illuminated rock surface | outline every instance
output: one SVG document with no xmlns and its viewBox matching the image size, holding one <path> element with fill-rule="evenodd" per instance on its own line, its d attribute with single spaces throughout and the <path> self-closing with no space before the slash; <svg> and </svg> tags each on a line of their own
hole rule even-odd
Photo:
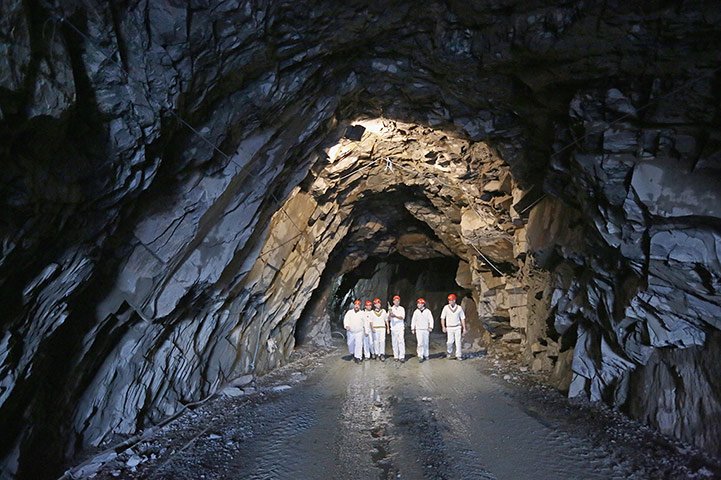
<svg viewBox="0 0 721 480">
<path fill-rule="evenodd" d="M 300 2 L 201 2 L 188 9 L 166 2 L 147 2 L 130 9 L 102 5 L 48 7 L 44 1 L 7 1 L 0 22 L 0 121 L 2 136 L 0 298 L 4 306 L 0 334 L 0 408 L 2 475 L 27 478 L 59 474 L 75 454 L 161 421 L 185 405 L 213 394 L 241 375 L 266 372 L 286 362 L 297 343 L 326 345 L 350 297 L 402 295 L 407 309 L 420 294 L 439 306 L 451 287 L 478 312 L 468 340 L 476 346 L 513 352 L 533 371 L 549 372 L 560 389 L 614 405 L 658 429 L 712 452 L 721 452 L 718 338 L 721 321 L 721 151 L 718 76 L 721 10 L 718 6 L 636 6 L 626 1 L 601 5 L 498 2 L 376 6 L 350 0 L 312 9 Z"/>
</svg>

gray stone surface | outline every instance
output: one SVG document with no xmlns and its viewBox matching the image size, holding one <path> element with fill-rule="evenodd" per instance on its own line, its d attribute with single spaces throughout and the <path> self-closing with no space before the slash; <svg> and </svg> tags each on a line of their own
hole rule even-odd
<svg viewBox="0 0 721 480">
<path fill-rule="evenodd" d="M 637 8 L 629 2 L 583 5 L 451 2 L 420 9 L 413 1 L 386 6 L 349 1 L 309 8 L 301 2 L 205 2 L 187 8 L 166 2 L 145 2 L 135 6 L 4 1 L 0 18 L 0 155 L 5 160 L 0 175 L 0 282 L 3 317 L 0 333 L 0 477 L 38 478 L 58 476 L 77 449 L 97 446 L 166 418 L 187 403 L 203 399 L 240 375 L 267 371 L 285 362 L 293 350 L 299 319 L 310 337 L 328 336 L 330 318 L 315 314 L 332 294 L 333 280 L 325 269 L 347 274 L 372 255 L 455 256 L 469 264 L 473 298 L 482 320 L 557 373 L 559 386 L 568 384 L 567 364 L 572 356 L 570 392 L 624 406 L 650 424 L 718 452 L 720 438 L 705 415 L 693 413 L 695 396 L 678 403 L 666 396 L 669 375 L 649 372 L 661 356 L 666 372 L 680 367 L 688 385 L 712 378 L 713 335 L 721 327 L 719 201 L 718 78 L 719 6 L 685 5 L 681 15 L 664 5 Z M 330 154 L 348 124 L 359 119 L 385 119 L 388 127 L 381 135 L 370 126 L 359 143 L 335 156 Z M 507 287 L 534 297 L 545 289 L 531 277 L 540 267 L 548 272 L 548 293 L 525 313 L 515 311 L 513 328 Z M 549 195 L 526 213 L 510 209 L 534 184 Z M 703 387 L 704 412 L 716 412 L 721 401 L 716 382 Z M 365 161 L 392 158 L 416 173 L 385 170 L 383 163 L 353 174 Z M 633 379 L 636 374 L 664 404 L 644 407 Z M 398 248 L 399 229 L 412 227 L 423 236 Z M 504 270 L 496 277 L 471 242 Z M 549 348 L 529 352 L 539 338 Z"/>
</svg>

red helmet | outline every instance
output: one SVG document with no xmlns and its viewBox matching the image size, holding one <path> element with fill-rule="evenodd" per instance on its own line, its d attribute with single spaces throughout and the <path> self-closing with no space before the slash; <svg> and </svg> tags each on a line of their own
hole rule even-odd
<svg viewBox="0 0 721 480">
<path fill-rule="evenodd" d="M 359 300 L 355 300 L 354 303 L 354 305 L 361 305 L 362 302 Z"/>
<path fill-rule="evenodd" d="M 379 303 L 380 305 L 381 301 L 379 298 L 375 298 L 377 299 L 374 299 L 373 303 L 376 304 L 374 303 Z"/>
<path fill-rule="evenodd" d="M 372 302 L 368 300 L 368 301 L 365 302 L 365 306 L 372 306 Z"/>
<path fill-rule="evenodd" d="M 449 302 L 451 300 L 456 300 L 456 296 L 453 294 L 449 294 L 448 297 Z"/>
<path fill-rule="evenodd" d="M 423 298 L 419 298 L 417 301 L 418 304 L 424 304 L 425 306 L 426 302 Z"/>
<path fill-rule="evenodd" d="M 396 295 L 393 297 L 393 300 L 397 300 L 396 299 L 400 300 L 400 296 Z"/>
</svg>

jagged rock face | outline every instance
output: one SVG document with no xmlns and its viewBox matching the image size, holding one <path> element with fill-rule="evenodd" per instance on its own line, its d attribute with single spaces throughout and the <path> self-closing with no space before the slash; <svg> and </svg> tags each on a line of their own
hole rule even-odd
<svg viewBox="0 0 721 480">
<path fill-rule="evenodd" d="M 719 349 L 715 337 L 721 315 L 720 153 L 718 72 L 721 13 L 718 6 L 667 7 L 614 2 L 601 5 L 497 2 L 397 3 L 376 6 L 346 1 L 309 8 L 298 2 L 207 2 L 188 7 L 170 2 L 145 2 L 129 7 L 66 3 L 62 6 L 5 0 L 0 21 L 0 130 L 3 140 L 0 280 L 3 317 L 0 333 L 0 405 L 2 474 L 30 478 L 58 471 L 77 449 L 109 441 L 114 435 L 132 433 L 217 390 L 229 377 L 279 366 L 294 346 L 296 322 L 303 316 L 322 318 L 339 280 L 368 258 L 399 254 L 411 260 L 440 257 L 460 259 L 456 282 L 471 295 L 489 335 L 516 348 L 535 369 L 553 369 L 561 388 L 627 407 L 630 413 L 667 432 L 719 452 L 718 434 L 708 425 L 721 400 L 709 356 Z M 304 322 L 306 335 L 328 336 L 328 320 Z M 341 139 L 347 125 L 361 119 L 367 130 L 357 139 Z M 667 393 L 671 377 L 684 388 L 672 399 Z M 397 164 L 386 171 L 385 157 Z"/>
</svg>

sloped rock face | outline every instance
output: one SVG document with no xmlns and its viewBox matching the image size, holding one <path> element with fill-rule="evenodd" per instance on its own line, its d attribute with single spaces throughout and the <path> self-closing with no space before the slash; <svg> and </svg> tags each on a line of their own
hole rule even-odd
<svg viewBox="0 0 721 480">
<path fill-rule="evenodd" d="M 2 136 L 0 297 L 4 308 L 0 341 L 0 452 L 3 476 L 37 478 L 56 475 L 79 448 L 101 445 L 117 435 L 131 433 L 209 395 L 237 375 L 265 371 L 284 362 L 294 345 L 296 323 L 303 315 L 320 316 L 338 280 L 368 258 L 397 254 L 410 258 L 451 257 L 462 260 L 456 279 L 468 290 L 491 337 L 515 347 L 535 369 L 554 369 L 561 387 L 621 406 L 658 428 L 712 450 L 721 451 L 711 417 L 721 401 L 712 361 L 721 311 L 720 155 L 718 74 L 721 12 L 717 6 L 634 6 L 630 2 L 554 4 L 397 2 L 390 6 L 345 2 L 309 8 L 299 2 L 206 2 L 188 7 L 171 2 L 143 2 L 133 7 L 6 0 L 0 22 L 0 131 Z M 346 125 L 360 119 L 366 130 L 342 141 Z M 328 335 L 325 320 L 306 322 L 312 335 Z"/>
</svg>

